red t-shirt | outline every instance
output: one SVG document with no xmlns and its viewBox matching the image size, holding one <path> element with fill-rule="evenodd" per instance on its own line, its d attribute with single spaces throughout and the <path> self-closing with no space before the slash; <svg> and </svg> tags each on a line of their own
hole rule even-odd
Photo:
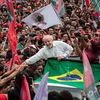
<svg viewBox="0 0 100 100">
<path fill-rule="evenodd" d="M 100 40 L 96 41 L 98 40 L 91 40 L 91 44 L 92 44 L 91 48 L 88 48 L 88 47 L 85 49 L 87 57 L 88 57 L 89 61 L 95 61 L 98 57 L 100 54 Z"/>
</svg>

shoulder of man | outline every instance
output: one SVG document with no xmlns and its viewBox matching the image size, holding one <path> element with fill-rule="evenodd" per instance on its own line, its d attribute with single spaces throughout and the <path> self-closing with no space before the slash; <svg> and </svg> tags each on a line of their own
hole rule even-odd
<svg viewBox="0 0 100 100">
<path fill-rule="evenodd" d="M 62 43 L 64 41 L 58 40 L 54 40 L 53 43 Z"/>
</svg>

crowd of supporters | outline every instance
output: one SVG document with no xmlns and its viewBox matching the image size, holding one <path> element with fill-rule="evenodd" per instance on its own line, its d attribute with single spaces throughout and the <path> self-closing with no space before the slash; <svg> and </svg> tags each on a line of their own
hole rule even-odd
<svg viewBox="0 0 100 100">
<path fill-rule="evenodd" d="M 60 18 L 62 22 L 62 25 L 56 25 L 44 30 L 39 29 L 39 28 L 34 26 L 30 28 L 30 27 L 25 24 L 22 20 L 22 19 L 26 17 L 33 12 L 37 10 L 46 5 L 46 3 L 42 0 L 38 3 L 33 0 L 24 0 L 21 2 L 17 2 L 13 1 L 14 10 L 16 18 L 16 24 L 15 28 L 17 37 L 17 52 L 19 56 L 20 60 L 20 64 L 28 58 L 37 53 L 43 46 L 44 45 L 42 40 L 44 35 L 48 34 L 53 35 L 55 41 L 56 40 L 61 40 L 71 45 L 74 49 L 73 54 L 72 52 L 71 56 L 79 56 L 81 60 L 82 51 L 85 49 L 87 56 L 91 62 L 100 62 L 100 16 L 100 12 L 96 12 L 95 7 L 91 2 L 90 5 L 87 9 L 86 6 L 81 7 L 82 3 L 81 0 L 66 0 L 64 1 L 65 11 L 65 15 Z M 11 95 L 15 93 L 13 90 L 11 91 L 14 87 L 13 77 L 17 75 L 16 74 L 15 70 L 18 69 L 17 65 L 15 64 L 19 64 L 16 61 L 12 68 L 10 65 L 12 65 L 10 61 L 12 58 L 12 54 L 7 37 L 7 35 L 9 27 L 9 18 L 7 8 L 5 4 L 3 4 L 0 8 L 0 80 L 4 79 L 4 80 L 0 82 L 0 93 L 8 93 L 8 97 L 10 98 L 10 93 Z M 29 74 L 29 78 L 30 77 L 34 80 L 41 76 L 43 72 L 45 63 L 44 58 L 36 63 L 24 69 L 24 72 Z M 50 96 L 56 94 L 58 98 L 59 93 L 58 95 L 56 92 L 52 92 L 54 93 L 49 94 Z M 33 92 L 35 91 L 30 91 L 34 94 L 31 95 L 32 99 L 35 94 Z M 64 99 L 51 99 L 54 100 L 66 100 Z M 6 79 L 7 76 L 11 76 L 8 78 L 9 82 Z M 78 100 L 76 99 L 67 99 L 70 100 Z M 20 94 L 17 94 L 17 98 L 18 96 Z M 60 94 L 64 94 L 63 92 Z M 20 91 L 19 89 L 17 92 Z M 12 99 L 7 99 L 10 100 Z"/>
</svg>

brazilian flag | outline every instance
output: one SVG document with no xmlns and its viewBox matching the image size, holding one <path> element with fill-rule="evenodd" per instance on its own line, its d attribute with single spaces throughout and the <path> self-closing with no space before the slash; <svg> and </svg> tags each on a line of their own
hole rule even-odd
<svg viewBox="0 0 100 100">
<path fill-rule="evenodd" d="M 48 59 L 46 63 L 45 69 L 44 70 L 44 74 L 48 72 L 49 72 L 48 83 L 52 83 L 57 84 L 66 85 L 81 89 L 85 88 L 84 87 L 83 78 L 83 65 L 81 61 L 64 60 L 59 61 L 55 59 Z M 95 82 L 98 82 L 100 79 L 100 64 L 91 64 L 95 80 Z M 40 78 L 35 81 L 36 82 L 38 82 L 42 79 Z"/>
</svg>

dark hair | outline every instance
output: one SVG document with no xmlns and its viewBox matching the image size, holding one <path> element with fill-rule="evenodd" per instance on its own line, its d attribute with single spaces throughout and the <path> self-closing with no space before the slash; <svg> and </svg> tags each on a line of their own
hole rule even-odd
<svg viewBox="0 0 100 100">
<path fill-rule="evenodd" d="M 12 51 L 10 50 L 8 50 L 6 54 L 6 60 L 9 61 L 12 57 Z"/>
<path fill-rule="evenodd" d="M 73 100 L 81 100 L 77 97 L 73 97 Z"/>
<path fill-rule="evenodd" d="M 48 94 L 48 100 L 61 100 L 60 94 L 56 91 L 50 91 Z"/>
<path fill-rule="evenodd" d="M 32 37 L 36 36 L 36 33 L 32 32 L 31 33 L 30 31 L 29 36 Z"/>
<path fill-rule="evenodd" d="M 90 99 L 86 96 L 84 96 L 83 95 L 82 100 L 84 100 L 85 97 L 85 100 L 89 100 Z"/>
<path fill-rule="evenodd" d="M 73 100 L 73 97 L 71 93 L 67 90 L 63 90 L 60 92 L 61 98 L 61 100 Z"/>
<path fill-rule="evenodd" d="M 23 53 L 21 54 L 23 54 L 23 58 L 28 59 L 26 58 L 30 57 L 30 52 L 29 48 L 25 48 L 27 49 L 24 49 Z"/>
<path fill-rule="evenodd" d="M 32 82 L 30 82 L 30 79 L 28 74 L 24 71 L 20 72 L 20 73 L 16 75 L 14 89 L 9 91 L 8 92 L 8 100 L 20 100 L 20 95 L 22 82 L 23 75 L 25 75 L 28 83 L 31 97 L 31 99 L 33 99 L 35 94 L 34 91 L 33 91 L 31 86 Z"/>
<path fill-rule="evenodd" d="M 80 32 L 76 32 L 78 33 L 75 33 L 75 37 L 80 37 L 81 36 Z"/>
<path fill-rule="evenodd" d="M 3 71 L 4 70 L 4 66 L 1 62 L 0 64 L 0 71 Z"/>
<path fill-rule="evenodd" d="M 18 42 L 25 41 L 25 36 L 23 35 L 21 35 Z"/>
</svg>

